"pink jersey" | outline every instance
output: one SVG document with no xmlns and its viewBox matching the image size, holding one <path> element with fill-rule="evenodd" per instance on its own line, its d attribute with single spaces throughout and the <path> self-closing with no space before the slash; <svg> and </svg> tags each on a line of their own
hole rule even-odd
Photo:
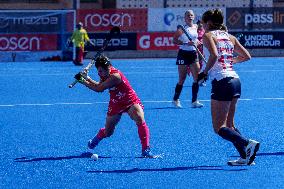
<svg viewBox="0 0 284 189">
<path fill-rule="evenodd" d="M 110 97 L 109 105 L 107 114 L 110 116 L 121 113 L 126 112 L 132 105 L 136 104 L 140 104 L 143 109 L 143 106 L 135 91 L 134 91 L 126 77 L 124 76 L 122 72 L 113 67 L 111 67 L 110 74 L 114 74 L 117 73 L 121 76 L 122 82 L 116 86 L 113 87 L 109 89 Z"/>
</svg>

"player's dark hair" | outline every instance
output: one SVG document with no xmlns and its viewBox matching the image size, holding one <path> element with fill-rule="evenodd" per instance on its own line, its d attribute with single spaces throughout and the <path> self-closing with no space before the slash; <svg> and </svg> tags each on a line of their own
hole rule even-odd
<svg viewBox="0 0 284 189">
<path fill-rule="evenodd" d="M 222 12 L 221 9 L 212 9 L 214 10 L 209 10 L 204 13 L 202 17 L 202 21 L 205 23 L 206 23 L 210 21 L 212 22 L 209 25 L 208 23 L 209 29 L 210 30 L 226 30 L 226 26 L 222 23 L 224 23 L 224 17 Z"/>
<path fill-rule="evenodd" d="M 77 29 L 81 29 L 83 26 L 82 22 L 79 22 L 76 26 Z"/>
<path fill-rule="evenodd" d="M 100 56 L 96 58 L 95 62 L 95 66 L 96 68 L 101 67 L 106 70 L 107 70 L 110 65 L 111 67 L 111 63 L 109 59 L 109 58 L 103 55 L 100 55 Z"/>
</svg>

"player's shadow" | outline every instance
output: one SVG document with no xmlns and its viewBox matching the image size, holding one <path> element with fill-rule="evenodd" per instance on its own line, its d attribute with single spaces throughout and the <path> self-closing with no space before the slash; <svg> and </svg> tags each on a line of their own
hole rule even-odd
<svg viewBox="0 0 284 189">
<path fill-rule="evenodd" d="M 245 171 L 248 169 L 244 168 L 230 168 L 222 166 L 194 166 L 190 167 L 179 167 L 161 168 L 139 168 L 127 169 L 109 170 L 97 170 L 85 171 L 88 173 L 100 173 L 98 174 L 105 173 L 129 173 L 146 172 L 165 172 L 184 171 L 188 171 L 192 170 L 197 171 L 195 170 L 201 171 L 199 170 L 206 171 Z"/>
<path fill-rule="evenodd" d="M 54 161 L 59 160 L 76 159 L 87 158 L 91 158 L 92 153 L 90 152 L 85 152 L 79 155 L 67 156 L 52 157 L 54 156 L 48 157 L 25 157 L 15 158 L 14 161 L 17 162 L 29 162 L 46 161 Z M 99 156 L 99 158 L 111 158 L 109 157 L 105 157 Z"/>
<path fill-rule="evenodd" d="M 283 156 L 284 154 L 284 152 L 270 152 L 268 153 L 257 153 L 256 157 L 257 156 Z M 230 156 L 233 157 L 240 157 L 238 156 Z"/>
<path fill-rule="evenodd" d="M 171 106 L 167 106 L 169 107 L 163 107 L 149 108 L 144 109 L 147 110 L 157 110 L 170 109 L 177 109 L 178 110 L 183 108 L 178 108 Z"/>
</svg>

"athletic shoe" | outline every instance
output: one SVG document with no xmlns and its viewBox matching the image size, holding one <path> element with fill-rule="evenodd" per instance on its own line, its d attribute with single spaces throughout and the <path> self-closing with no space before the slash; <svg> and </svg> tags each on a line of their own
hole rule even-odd
<svg viewBox="0 0 284 189">
<path fill-rule="evenodd" d="M 200 108 L 204 106 L 205 105 L 201 104 L 197 99 L 195 102 L 193 102 L 191 107 L 194 108 Z"/>
<path fill-rule="evenodd" d="M 202 87 L 206 87 L 206 83 L 204 82 L 203 82 L 199 85 Z"/>
<path fill-rule="evenodd" d="M 142 152 L 141 156 L 145 158 L 154 158 L 154 156 L 151 152 L 150 147 L 148 147 L 144 150 L 142 150 Z"/>
<path fill-rule="evenodd" d="M 259 150 L 260 144 L 259 142 L 255 141 L 250 139 L 248 145 L 247 145 L 245 150 L 246 152 L 246 160 L 248 165 L 252 164 L 252 163 L 254 160 L 256 156 L 256 152 Z"/>
<path fill-rule="evenodd" d="M 95 138 L 89 140 L 88 143 L 88 147 L 89 149 L 93 149 L 97 146 L 100 141 L 97 137 L 93 137 Z"/>
<path fill-rule="evenodd" d="M 175 100 L 172 101 L 172 102 L 175 107 L 178 108 L 182 108 L 181 104 L 179 99 Z"/>
<path fill-rule="evenodd" d="M 242 158 L 238 158 L 240 159 L 228 161 L 227 164 L 231 166 L 244 166 L 248 165 L 247 162 L 247 160 Z M 250 165 L 255 165 L 255 164 L 254 160 Z"/>
</svg>

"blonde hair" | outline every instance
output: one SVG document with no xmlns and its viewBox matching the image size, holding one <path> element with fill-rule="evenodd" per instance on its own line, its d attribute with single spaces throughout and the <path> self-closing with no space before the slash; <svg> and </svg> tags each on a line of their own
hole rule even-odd
<svg viewBox="0 0 284 189">
<path fill-rule="evenodd" d="M 185 11 L 185 15 L 190 14 L 191 14 L 195 15 L 193 11 L 194 10 L 189 9 Z"/>
</svg>

